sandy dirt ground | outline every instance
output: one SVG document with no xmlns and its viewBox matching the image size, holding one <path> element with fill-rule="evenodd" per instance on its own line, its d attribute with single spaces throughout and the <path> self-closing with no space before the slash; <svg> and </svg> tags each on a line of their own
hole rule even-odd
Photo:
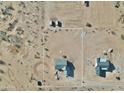
<svg viewBox="0 0 124 93">
<path fill-rule="evenodd" d="M 90 2 L 87 8 L 84 3 L 79 1 L 75 2 L 62 1 L 60 2 L 52 2 L 48 1 L 44 2 L 30 1 L 32 2 L 0 2 L 0 90 L 38 90 L 43 91 L 47 90 L 51 91 L 55 90 L 59 91 L 62 90 L 78 90 L 82 91 L 105 90 L 124 90 L 123 81 L 124 83 L 124 61 L 123 63 L 124 57 L 123 58 L 124 50 L 124 10 L 124 2 Z M 103 56 L 103 51 L 107 51 L 109 48 L 113 48 L 113 52 L 110 56 L 109 54 L 108 57 L 115 68 L 112 73 L 107 73 L 107 76 L 105 78 L 97 76 L 95 70 L 95 58 Z M 56 80 L 55 75 L 55 58 L 61 58 L 65 55 L 69 61 L 74 65 L 74 76 L 70 78 L 65 77 L 63 73 L 61 73 L 62 78 L 60 80 Z M 62 22 L 62 27 L 51 27 L 50 22 L 52 19 L 56 19 Z M 42 86 L 38 86 L 38 81 L 42 82 Z M 120 77 L 120 80 L 119 80 L 115 77 Z M 115 7 L 117 3 L 118 7 Z"/>
<path fill-rule="evenodd" d="M 103 91 L 104 90 L 109 90 L 105 88 L 104 87 L 107 86 L 113 90 L 112 86 L 113 87 L 116 89 L 118 87 L 119 90 L 123 90 L 123 64 L 124 66 L 123 59 L 123 38 L 122 40 L 123 32 L 123 24 L 124 23 L 120 22 L 120 15 L 123 14 L 123 2 L 120 2 L 120 6 L 119 8 L 115 8 L 113 2 L 92 2 L 91 8 L 87 8 L 87 11 L 84 12 L 88 15 L 85 15 L 86 22 L 88 22 L 92 24 L 92 27 L 84 27 L 85 31 L 84 33 L 85 35 L 83 41 L 84 39 L 84 65 L 83 75 L 84 77 L 84 84 L 85 86 L 98 87 L 98 86 L 103 87 Z M 108 56 L 112 64 L 114 64 L 115 68 L 112 73 L 109 72 L 105 78 L 97 76 L 95 73 L 95 59 L 103 56 L 103 51 L 107 51 L 110 47 L 111 48 L 114 50 L 111 56 L 109 54 Z M 120 77 L 121 79 L 122 80 L 117 80 L 116 77 Z M 116 86 L 116 83 L 117 84 L 119 85 Z M 85 84 L 86 82 L 86 86 Z M 104 7 L 105 6 L 107 7 Z"/>
</svg>

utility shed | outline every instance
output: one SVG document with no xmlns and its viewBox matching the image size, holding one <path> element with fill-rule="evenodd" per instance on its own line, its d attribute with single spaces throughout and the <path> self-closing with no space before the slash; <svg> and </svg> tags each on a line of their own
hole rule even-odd
<svg viewBox="0 0 124 93">
<path fill-rule="evenodd" d="M 96 68 L 96 73 L 98 76 L 102 76 L 105 77 L 106 75 L 106 71 L 109 71 L 110 65 L 109 59 L 108 61 L 106 58 L 97 58 L 96 62 L 96 66 L 95 70 Z"/>
<path fill-rule="evenodd" d="M 55 27 L 56 27 L 56 25 L 55 21 L 50 21 L 50 26 Z"/>
<path fill-rule="evenodd" d="M 51 19 L 49 25 L 50 23 L 50 26 L 55 28 L 56 27 L 62 27 L 62 22 L 57 19 L 53 18 L 55 19 Z"/>
<path fill-rule="evenodd" d="M 57 58 L 59 59 L 55 59 L 55 68 L 56 70 L 65 71 L 67 67 L 67 60 L 63 58 Z"/>
</svg>

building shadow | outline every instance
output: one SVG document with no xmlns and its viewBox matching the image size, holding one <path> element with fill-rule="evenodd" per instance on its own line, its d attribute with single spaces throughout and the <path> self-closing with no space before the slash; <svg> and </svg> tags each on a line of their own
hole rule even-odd
<svg viewBox="0 0 124 93">
<path fill-rule="evenodd" d="M 73 62 L 67 61 L 67 76 L 72 77 L 74 77 L 74 72 L 75 68 L 73 64 L 71 63 Z"/>
<path fill-rule="evenodd" d="M 102 71 L 101 74 L 102 72 L 101 77 L 106 77 L 106 72 L 113 72 L 115 69 L 114 63 L 113 65 L 109 60 L 109 63 L 110 65 L 108 70 L 106 71 Z"/>
<path fill-rule="evenodd" d="M 101 71 L 100 77 L 101 76 L 102 77 L 106 77 L 106 71 Z"/>
<path fill-rule="evenodd" d="M 58 26 L 61 27 L 62 27 L 62 22 L 58 21 Z"/>
<path fill-rule="evenodd" d="M 111 62 L 109 62 L 110 66 L 108 70 L 109 72 L 113 72 L 115 69 L 114 63 L 113 65 Z"/>
</svg>

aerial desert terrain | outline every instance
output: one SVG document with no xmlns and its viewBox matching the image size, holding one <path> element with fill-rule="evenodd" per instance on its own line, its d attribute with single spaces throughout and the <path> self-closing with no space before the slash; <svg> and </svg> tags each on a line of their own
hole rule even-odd
<svg viewBox="0 0 124 93">
<path fill-rule="evenodd" d="M 112 90 L 110 91 L 119 90 L 124 90 L 124 27 L 124 2 L 106 1 L 93 1 L 89 2 L 77 1 L 26 1 L 8 1 L 10 2 L 1 1 L 0 4 L 0 90 L 7 91 L 11 90 L 18 91 L 25 91 L 29 90 L 34 91 L 71 91 L 102 91 Z M 104 57 L 108 58 L 113 67 L 109 67 L 113 70 L 110 72 L 106 72 L 106 76 L 102 77 L 96 74 L 96 58 Z M 65 69 L 61 71 L 60 69 L 62 65 L 71 67 L 69 76 Z M 65 64 L 59 64 L 58 69 L 56 66 L 56 59 L 63 59 L 61 62 L 66 60 Z M 109 51 L 111 49 L 109 53 L 105 51 Z"/>
</svg>

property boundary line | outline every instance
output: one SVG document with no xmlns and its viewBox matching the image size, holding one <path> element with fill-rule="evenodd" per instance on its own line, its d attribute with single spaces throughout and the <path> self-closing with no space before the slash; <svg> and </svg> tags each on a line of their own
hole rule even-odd
<svg viewBox="0 0 124 93">
<path fill-rule="evenodd" d="M 82 87 L 83 71 L 81 72 L 82 73 L 81 82 L 80 82 L 80 86 L 77 86 L 72 84 L 72 86 L 62 86 L 62 85 L 58 86 L 55 85 L 55 86 L 54 85 L 52 86 L 52 85 L 44 85 L 42 87 Z M 78 28 L 78 29 L 77 28 L 74 28 L 76 30 L 77 29 L 77 30 L 82 30 L 81 33 L 80 37 L 81 37 L 81 47 L 82 47 L 81 52 L 83 52 L 83 38 L 82 38 L 82 33 L 83 33 L 84 28 Z M 44 51 L 45 46 L 43 46 L 43 69 L 44 69 L 44 64 L 45 64 L 45 51 Z M 82 67 L 82 70 L 83 70 L 83 65 L 82 65 L 84 60 L 83 59 L 85 58 L 83 57 L 83 53 L 81 54 L 82 58 L 84 58 L 81 60 L 81 64 L 82 66 L 81 67 Z M 43 34 L 43 43 L 46 43 L 44 41 L 45 34 Z M 59 28 L 59 29 L 71 29 L 71 28 Z M 44 72 L 43 72 L 43 80 L 46 78 L 44 77 Z M 72 29 L 73 29 L 73 28 Z M 75 82 L 75 81 L 74 81 Z M 66 85 L 66 84 L 65 85 Z"/>
</svg>

